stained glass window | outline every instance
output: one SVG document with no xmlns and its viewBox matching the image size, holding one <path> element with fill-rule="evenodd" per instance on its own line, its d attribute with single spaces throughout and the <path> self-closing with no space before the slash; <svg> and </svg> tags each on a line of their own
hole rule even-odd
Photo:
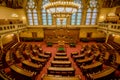
<svg viewBox="0 0 120 80">
<path fill-rule="evenodd" d="M 86 16 L 86 25 L 95 25 L 96 24 L 96 20 L 98 11 L 97 7 L 98 7 L 97 3 L 98 4 L 97 0 L 90 0 L 90 2 L 89 2 Z"/>
<path fill-rule="evenodd" d="M 27 3 L 27 8 L 26 6 L 27 12 L 27 16 L 29 25 L 38 25 L 38 16 L 35 3 L 34 0 L 29 0 Z"/>
<path fill-rule="evenodd" d="M 80 4 L 81 6 L 81 8 L 78 9 L 77 13 L 72 14 L 71 19 L 71 25 L 80 25 L 81 23 L 82 17 L 82 1 L 80 0 L 74 0 L 74 2 Z"/>
<path fill-rule="evenodd" d="M 49 12 L 48 14 L 47 11 L 43 8 L 42 9 L 42 21 L 43 25 L 52 25 L 52 16 Z M 44 5 L 50 2 L 48 1 L 50 0 L 43 0 L 42 6 L 43 5 Z"/>
</svg>

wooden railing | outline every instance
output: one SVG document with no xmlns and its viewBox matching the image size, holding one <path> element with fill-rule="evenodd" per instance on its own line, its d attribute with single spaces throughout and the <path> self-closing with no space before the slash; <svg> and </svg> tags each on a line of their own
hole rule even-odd
<svg viewBox="0 0 120 80">
<path fill-rule="evenodd" d="M 0 34 L 5 34 L 3 33 L 11 32 L 24 29 L 26 28 L 26 24 L 10 24 L 8 25 L 0 25 Z"/>
<path fill-rule="evenodd" d="M 108 23 L 100 23 L 98 27 L 99 31 L 100 30 L 111 32 L 114 32 L 119 33 L 120 31 L 120 24 L 116 24 Z"/>
</svg>

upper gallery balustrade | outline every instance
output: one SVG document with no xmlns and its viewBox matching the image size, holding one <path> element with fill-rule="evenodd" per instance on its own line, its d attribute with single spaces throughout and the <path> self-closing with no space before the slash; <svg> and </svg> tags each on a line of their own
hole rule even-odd
<svg viewBox="0 0 120 80">
<path fill-rule="evenodd" d="M 98 29 L 103 30 L 109 31 L 112 32 L 120 32 L 120 24 L 116 24 L 108 23 L 100 23 Z"/>
<path fill-rule="evenodd" d="M 0 34 L 5 34 L 3 33 L 11 32 L 24 29 L 26 28 L 26 24 L 8 24 L 6 25 L 0 25 Z"/>
</svg>

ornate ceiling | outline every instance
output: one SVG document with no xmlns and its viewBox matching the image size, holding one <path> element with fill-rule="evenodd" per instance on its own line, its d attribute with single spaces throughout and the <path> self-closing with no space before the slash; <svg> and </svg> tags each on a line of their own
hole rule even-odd
<svg viewBox="0 0 120 80">
<path fill-rule="evenodd" d="M 19 9 L 25 7 L 27 0 L 0 0 L 0 5 L 2 6 L 11 7 L 9 8 Z M 103 2 L 101 3 L 103 8 L 109 8 L 117 6 L 120 6 L 120 0 L 100 0 Z M 34 0 L 37 2 L 42 2 L 39 0 Z M 55 0 L 50 0 L 53 1 Z M 87 0 L 87 1 L 88 1 L 89 0 Z"/>
</svg>

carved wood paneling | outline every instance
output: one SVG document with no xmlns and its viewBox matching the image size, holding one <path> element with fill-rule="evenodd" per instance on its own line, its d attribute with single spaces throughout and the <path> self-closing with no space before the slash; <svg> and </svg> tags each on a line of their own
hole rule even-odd
<svg viewBox="0 0 120 80">
<path fill-rule="evenodd" d="M 44 37 L 45 35 L 44 39 L 46 42 L 50 42 L 57 43 L 60 41 L 64 41 L 66 43 L 75 42 L 76 43 L 79 39 L 79 29 L 66 29 L 62 28 L 64 29 L 44 29 Z"/>
</svg>

